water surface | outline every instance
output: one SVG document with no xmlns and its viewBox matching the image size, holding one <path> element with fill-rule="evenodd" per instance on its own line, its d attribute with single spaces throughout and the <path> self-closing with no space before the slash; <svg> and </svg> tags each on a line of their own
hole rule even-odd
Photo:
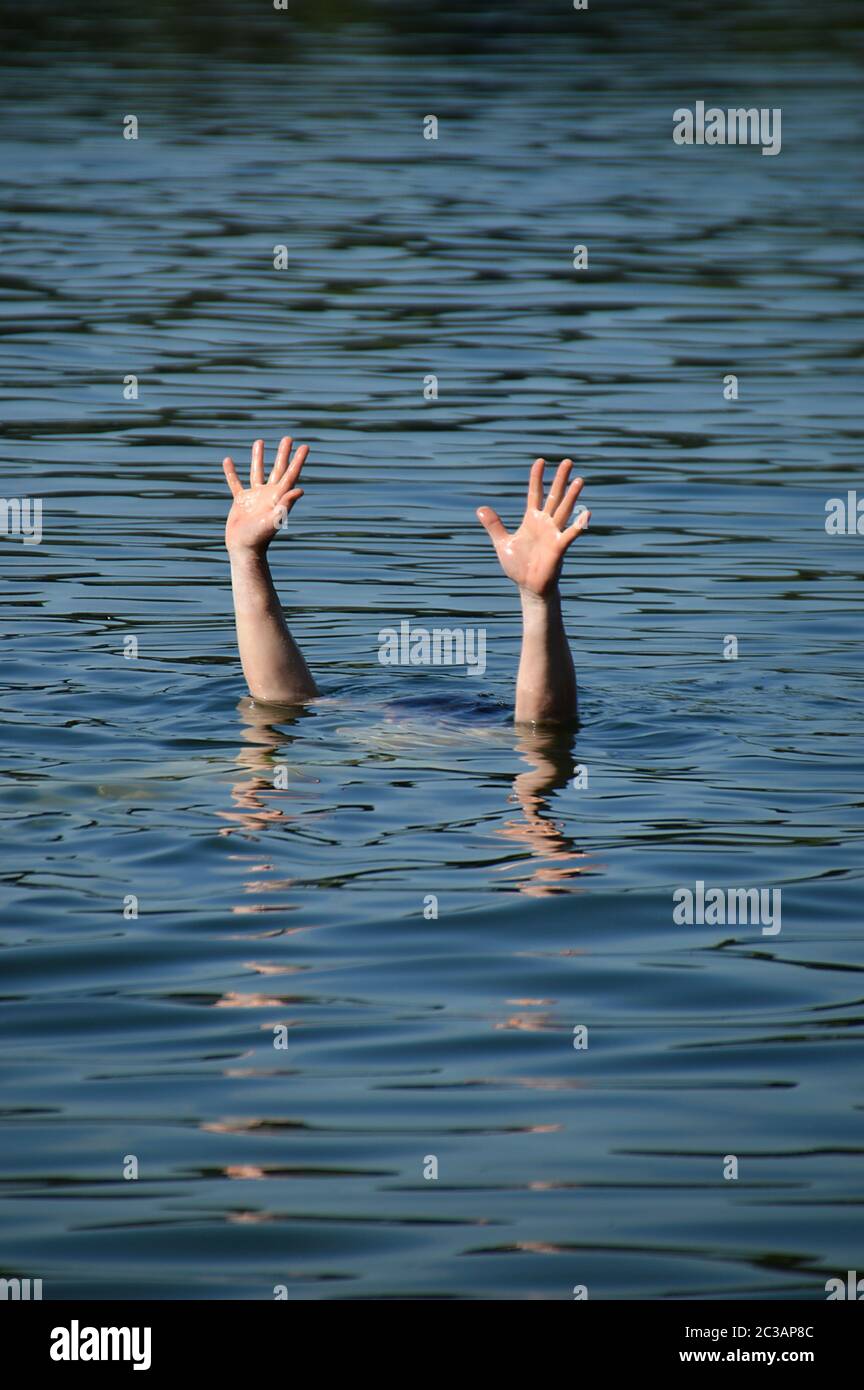
<svg viewBox="0 0 864 1390">
<path fill-rule="evenodd" d="M 2 1274 L 43 1278 L 46 1297 L 272 1298 L 417 1297 L 567 1299 L 579 1283 L 595 1298 L 822 1298 L 827 1277 L 861 1265 L 861 538 L 825 535 L 825 500 L 862 484 L 860 415 L 860 65 L 842 24 L 804 42 L 702 15 L 701 28 L 627 12 L 617 22 L 490 6 L 481 23 L 433 5 L 408 18 L 367 6 L 326 27 L 211 5 L 199 22 L 165 4 L 119 22 L 92 5 L 12 41 L 2 88 L 2 491 L 45 498 L 42 544 L 3 537 L 2 784 Z M 557 738 L 512 727 L 519 608 L 473 512 L 484 501 L 516 523 L 530 459 L 574 457 L 595 519 L 567 560 L 564 601 L 580 679 L 582 728 Z M 221 533 L 228 502 L 219 461 L 288 432 L 312 444 L 304 497 L 271 555 L 287 614 L 325 693 L 304 712 L 256 708 L 243 697 Z M 671 110 L 697 100 L 783 107 L 783 153 L 673 146 Z M 672 891 L 695 883 L 782 888 L 782 930 L 674 925 Z M 377 632 L 400 623 L 486 628 L 488 669 L 382 667 Z M 589 271 L 572 270 L 574 244 L 589 245 Z M 439 140 L 422 139 L 426 114 L 438 113 Z M 138 141 L 120 136 L 127 113 L 138 114 Z M 273 270 L 273 245 L 288 246 L 289 268 Z M 728 372 L 739 376 L 739 400 L 722 398 Z"/>
</svg>

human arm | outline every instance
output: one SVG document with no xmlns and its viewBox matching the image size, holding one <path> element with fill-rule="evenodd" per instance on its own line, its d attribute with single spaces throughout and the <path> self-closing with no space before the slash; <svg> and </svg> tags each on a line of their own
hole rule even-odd
<svg viewBox="0 0 864 1390">
<path fill-rule="evenodd" d="M 567 486 L 573 461 L 566 459 L 559 466 L 544 505 L 543 496 L 544 459 L 537 459 L 531 467 L 525 514 L 518 529 L 510 535 L 494 510 L 484 505 L 476 512 L 492 541 L 503 571 L 519 588 L 522 610 L 522 644 L 516 690 L 515 721 L 520 722 L 559 722 L 576 718 L 577 698 L 575 670 L 563 622 L 559 578 L 566 550 L 588 525 L 591 512 L 583 510 L 571 526 L 570 519 L 584 481 L 579 477 Z"/>
<path fill-rule="evenodd" d="M 261 439 L 253 443 L 249 488 L 243 489 L 230 456 L 222 463 L 233 501 L 226 525 L 225 541 L 230 560 L 238 644 L 243 671 L 251 696 L 264 702 L 300 703 L 317 695 L 317 687 L 302 654 L 286 624 L 267 562 L 267 549 L 304 490 L 296 485 L 309 450 L 304 444 L 290 457 L 292 439 L 285 437 L 281 441 L 273 467 L 266 481 L 264 475 L 264 445 Z"/>
</svg>

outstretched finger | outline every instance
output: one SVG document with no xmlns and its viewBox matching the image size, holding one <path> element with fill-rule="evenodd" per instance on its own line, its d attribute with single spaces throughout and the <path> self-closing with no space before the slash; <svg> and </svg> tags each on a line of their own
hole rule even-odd
<svg viewBox="0 0 864 1390">
<path fill-rule="evenodd" d="M 282 481 L 285 485 L 293 485 L 300 475 L 301 471 L 309 452 L 309 446 L 301 445 L 297 449 L 286 473 Z"/>
<path fill-rule="evenodd" d="M 576 500 L 584 485 L 584 480 L 578 477 L 570 485 L 563 499 L 553 513 L 553 521 L 562 531 L 566 526 L 569 520 Z"/>
<path fill-rule="evenodd" d="M 566 549 L 579 534 L 586 530 L 589 524 L 591 515 L 591 511 L 585 508 L 580 514 L 572 526 L 562 532 L 560 536 L 561 549 Z"/>
<path fill-rule="evenodd" d="M 527 507 L 542 511 L 543 501 L 543 480 L 545 461 L 538 457 L 532 465 L 530 472 L 527 497 Z"/>
<path fill-rule="evenodd" d="M 508 533 L 497 513 L 491 508 L 483 506 L 477 509 L 476 515 L 495 545 L 507 539 Z"/>
<path fill-rule="evenodd" d="M 559 466 L 547 497 L 544 509 L 546 513 L 553 515 L 560 504 L 564 495 L 572 466 L 572 460 L 566 458 Z"/>
<path fill-rule="evenodd" d="M 226 457 L 223 461 L 223 469 L 225 477 L 232 494 L 235 499 L 239 498 L 242 494 L 243 488 L 236 471 L 235 465 L 230 457 Z"/>
<path fill-rule="evenodd" d="M 294 504 L 303 494 L 303 489 L 298 488 L 289 491 L 279 497 L 274 505 L 274 518 L 276 527 L 281 529 Z"/>
<path fill-rule="evenodd" d="M 287 491 L 278 497 L 275 506 L 290 509 L 294 502 L 304 495 L 304 490 L 298 487 Z"/>
<path fill-rule="evenodd" d="M 283 437 L 278 448 L 274 464 L 268 479 L 268 483 L 271 484 L 280 480 L 285 472 L 288 462 L 292 441 L 291 437 Z"/>
<path fill-rule="evenodd" d="M 253 442 L 251 454 L 250 483 L 253 486 L 257 484 L 263 485 L 264 481 L 264 442 L 261 438 Z"/>
</svg>

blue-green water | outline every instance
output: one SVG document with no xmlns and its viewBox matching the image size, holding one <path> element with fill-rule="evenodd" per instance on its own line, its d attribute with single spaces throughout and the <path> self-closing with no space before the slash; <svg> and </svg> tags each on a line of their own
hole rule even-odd
<svg viewBox="0 0 864 1390">
<path fill-rule="evenodd" d="M 42 544 L 3 536 L 0 1034 L 0 1274 L 43 1279 L 45 1296 L 215 1298 L 441 1297 L 531 1299 L 674 1297 L 823 1298 L 826 1278 L 861 1266 L 861 539 L 825 534 L 825 501 L 863 484 L 860 411 L 860 65 L 852 28 L 809 37 L 764 29 L 624 10 L 617 20 L 490 6 L 474 20 L 432 5 L 410 16 L 336 6 L 326 27 L 261 8 L 238 22 L 223 5 L 195 17 L 161 4 L 111 25 L 93 6 L 22 29 L 8 49 L 2 90 L 2 495 L 44 498 Z M 575 458 L 594 521 L 568 558 L 564 589 L 584 721 L 576 737 L 534 736 L 511 725 L 519 607 L 473 514 L 486 501 L 515 523 L 531 457 Z M 312 445 L 303 498 L 271 555 L 288 616 L 326 695 L 300 715 L 254 708 L 243 697 L 221 533 L 228 502 L 219 462 L 287 432 Z M 696 100 L 783 108 L 783 152 L 674 146 L 671 111 Z M 402 622 L 486 628 L 487 671 L 381 666 L 377 632 Z M 782 927 L 675 925 L 672 893 L 697 883 L 782 889 Z M 589 270 L 572 269 L 573 245 L 589 246 Z M 439 140 L 423 140 L 425 115 L 438 114 Z M 723 399 L 726 374 L 739 376 L 739 400 Z"/>
</svg>

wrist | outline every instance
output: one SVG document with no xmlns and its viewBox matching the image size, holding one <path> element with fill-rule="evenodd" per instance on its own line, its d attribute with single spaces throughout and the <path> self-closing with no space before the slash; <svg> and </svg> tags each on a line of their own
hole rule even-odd
<svg viewBox="0 0 864 1390">
<path fill-rule="evenodd" d="M 519 585 L 520 599 L 523 611 L 526 616 L 533 614 L 546 614 L 556 609 L 560 610 L 560 592 L 556 581 L 549 589 L 542 593 L 524 587 Z"/>
<path fill-rule="evenodd" d="M 245 563 L 261 562 L 266 558 L 267 545 L 252 545 L 226 542 L 226 548 L 231 562 Z"/>
</svg>

